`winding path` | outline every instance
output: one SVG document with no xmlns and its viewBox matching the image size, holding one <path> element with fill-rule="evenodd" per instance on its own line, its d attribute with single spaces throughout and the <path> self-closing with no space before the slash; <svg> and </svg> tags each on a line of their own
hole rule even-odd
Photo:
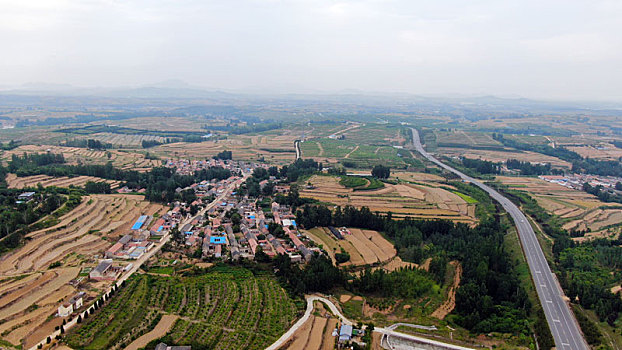
<svg viewBox="0 0 622 350">
<path fill-rule="evenodd" d="M 356 324 L 345 317 L 334 304 L 334 303 L 327 298 L 315 295 L 306 297 L 307 305 L 304 315 L 285 333 L 276 341 L 273 344 L 266 348 L 266 350 L 276 350 L 283 346 L 294 334 L 309 318 L 314 308 L 314 301 L 320 301 L 327 305 L 330 311 L 341 320 L 343 324 L 352 325 Z M 402 338 L 418 343 L 427 344 L 443 349 L 456 350 L 471 350 L 473 349 L 451 344 L 449 344 L 395 331 L 394 329 L 400 326 L 406 326 L 425 329 L 432 329 L 432 327 L 427 327 L 400 323 L 384 328 L 374 328 L 373 331 L 384 335 L 388 337 L 391 336 Z"/>
<path fill-rule="evenodd" d="M 564 298 L 564 294 L 549 266 L 531 224 L 517 206 L 508 199 L 492 188 L 473 178 L 443 163 L 425 151 L 420 141 L 419 132 L 411 127 L 414 148 L 427 159 L 444 169 L 456 174 L 463 180 L 472 183 L 488 193 L 494 199 L 502 205 L 512 218 L 516 226 L 521 243 L 537 293 L 558 350 L 585 350 L 589 349 L 576 320 Z"/>
<path fill-rule="evenodd" d="M 296 152 L 296 160 L 301 158 L 302 157 L 301 153 L 300 144 L 301 141 L 300 140 L 296 140 L 294 143 Z"/>
</svg>

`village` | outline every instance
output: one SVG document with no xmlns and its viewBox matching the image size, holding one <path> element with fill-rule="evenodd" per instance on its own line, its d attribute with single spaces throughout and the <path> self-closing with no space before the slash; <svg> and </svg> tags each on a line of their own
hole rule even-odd
<svg viewBox="0 0 622 350">
<path fill-rule="evenodd" d="M 173 168 L 180 174 L 188 174 L 212 167 L 222 167 L 231 171 L 232 176 L 223 180 L 202 181 L 177 191 L 192 190 L 196 199 L 189 203 L 176 201 L 165 214 L 141 215 L 132 222 L 130 228 L 97 257 L 95 266 L 82 268 L 88 273 L 88 278 L 81 277 L 72 282 L 75 286 L 87 288 L 86 281 L 96 285 L 114 285 L 140 269 L 148 270 L 148 265 L 160 264 L 162 259 L 157 257 L 155 253 L 161 250 L 167 257 L 174 257 L 171 264 L 182 263 L 201 266 L 218 261 L 236 261 L 242 259 L 253 260 L 260 252 L 272 258 L 278 254 L 288 255 L 292 262 L 307 263 L 315 253 L 320 251 L 309 238 L 299 233 L 294 214 L 289 206 L 277 203 L 270 196 L 260 200 L 241 194 L 237 190 L 256 168 L 266 168 L 263 164 L 210 159 L 205 161 L 168 161 L 167 166 Z M 83 311 L 96 298 L 84 289 L 61 303 L 58 308 L 57 316 L 70 320 L 72 316 Z M 277 184 L 274 188 L 275 193 L 286 195 L 290 186 Z M 271 177 L 260 182 L 261 189 L 277 179 Z"/>
<path fill-rule="evenodd" d="M 592 186 L 601 186 L 609 190 L 616 190 L 616 184 L 622 182 L 622 178 L 609 176 L 601 176 L 586 174 L 572 174 L 567 176 L 559 175 L 542 175 L 537 177 L 543 180 L 577 190 L 583 190 L 583 184 L 587 183 Z"/>
</svg>

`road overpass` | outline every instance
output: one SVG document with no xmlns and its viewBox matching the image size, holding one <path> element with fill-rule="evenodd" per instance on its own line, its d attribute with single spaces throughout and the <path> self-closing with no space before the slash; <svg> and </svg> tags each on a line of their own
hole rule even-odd
<svg viewBox="0 0 622 350">
<path fill-rule="evenodd" d="M 419 132 L 411 127 L 414 148 L 428 160 L 445 169 L 457 175 L 464 180 L 470 182 L 484 190 L 494 199 L 501 204 L 510 215 L 514 221 L 536 290 L 554 340 L 557 349 L 580 350 L 589 349 L 575 318 L 564 298 L 564 294 L 548 264 L 531 225 L 525 216 L 515 204 L 492 188 L 473 178 L 453 168 L 446 165 L 425 151 L 420 141 Z"/>
</svg>

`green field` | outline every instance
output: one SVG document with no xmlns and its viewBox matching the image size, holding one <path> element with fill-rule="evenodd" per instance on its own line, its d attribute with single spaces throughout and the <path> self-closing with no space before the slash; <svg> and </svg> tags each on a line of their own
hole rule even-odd
<svg viewBox="0 0 622 350">
<path fill-rule="evenodd" d="M 162 314 L 175 314 L 181 317 L 165 337 L 167 342 L 179 345 L 193 345 L 216 349 L 262 349 L 272 343 L 289 327 L 296 317 L 297 310 L 295 305 L 275 279 L 267 276 L 255 276 L 248 270 L 240 268 L 217 267 L 202 275 L 189 277 L 169 277 L 149 275 L 134 275 L 112 300 L 101 309 L 83 321 L 79 327 L 71 330 L 66 339 L 67 345 L 77 349 L 95 349 L 124 348 L 141 335 L 153 329 Z"/>
<path fill-rule="evenodd" d="M 368 124 L 358 128 L 352 129 L 344 133 L 347 141 L 353 142 L 358 144 L 379 145 L 385 145 L 389 146 L 395 144 L 400 144 L 395 139 L 397 140 L 398 132 L 402 126 L 395 124 Z"/>
<path fill-rule="evenodd" d="M 455 194 L 459 196 L 463 199 L 469 204 L 472 204 L 477 203 L 479 202 L 470 196 L 457 191 L 451 191 Z"/>
<path fill-rule="evenodd" d="M 376 178 L 370 177 L 345 176 L 341 176 L 341 180 L 338 182 L 343 186 L 348 188 L 352 188 L 355 190 L 372 190 L 382 188 L 384 187 L 384 183 Z"/>
<path fill-rule="evenodd" d="M 338 182 L 343 186 L 344 186 L 348 188 L 354 188 L 367 186 L 368 182 L 365 178 L 361 177 L 351 176 L 342 176 L 340 181 Z"/>
</svg>

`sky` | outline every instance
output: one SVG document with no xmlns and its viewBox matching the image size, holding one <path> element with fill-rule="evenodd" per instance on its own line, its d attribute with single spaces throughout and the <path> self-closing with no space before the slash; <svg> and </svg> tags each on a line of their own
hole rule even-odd
<svg viewBox="0 0 622 350">
<path fill-rule="evenodd" d="M 334 93 L 352 91 L 380 93 L 406 93 L 441 96 L 449 95 L 519 97 L 541 99 L 622 101 L 622 1 L 526 0 L 360 0 L 356 1 L 294 0 L 197 0 L 144 0 L 0 0 L 0 86 L 11 87 L 29 83 L 47 83 L 97 87 L 135 87 L 178 79 L 194 86 L 228 91 L 286 93 Z"/>
</svg>

